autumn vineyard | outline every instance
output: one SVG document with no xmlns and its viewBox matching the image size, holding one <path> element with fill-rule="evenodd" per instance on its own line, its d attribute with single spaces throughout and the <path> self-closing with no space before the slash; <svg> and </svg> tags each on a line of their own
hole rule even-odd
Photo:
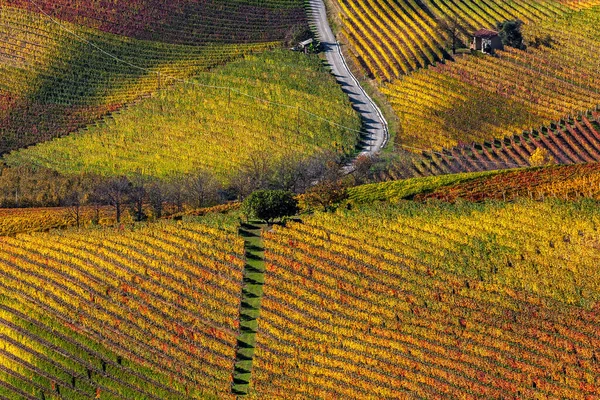
<svg viewBox="0 0 600 400">
<path fill-rule="evenodd" d="M 0 0 L 0 400 L 143 399 L 533 399 L 600 400 L 600 33 L 600 0 L 171 0 Z"/>
</svg>

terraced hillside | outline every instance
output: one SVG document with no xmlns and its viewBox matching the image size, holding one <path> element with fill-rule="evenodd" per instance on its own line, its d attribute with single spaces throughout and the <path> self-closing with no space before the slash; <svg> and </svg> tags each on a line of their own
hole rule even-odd
<svg viewBox="0 0 600 400">
<path fill-rule="evenodd" d="M 411 71 L 424 67 L 450 56 L 449 52 L 452 45 L 450 30 L 455 30 L 459 42 L 468 43 L 472 32 L 482 28 L 492 28 L 498 23 L 506 20 L 519 19 L 526 22 L 536 22 L 547 19 L 552 20 L 576 10 L 584 9 L 600 4 L 597 0 L 582 1 L 538 0 L 511 1 L 503 0 L 477 1 L 432 1 L 400 0 L 394 1 L 372 0 L 349 1 L 341 0 L 336 2 L 340 9 L 343 25 L 343 35 L 350 45 L 350 51 L 367 72 L 379 80 L 392 80 Z M 443 29 L 444 23 L 452 29 Z"/>
<path fill-rule="evenodd" d="M 197 14 L 188 14 L 184 3 L 160 11 L 151 7 L 153 2 L 93 2 L 65 2 L 61 5 L 50 1 L 42 2 L 57 18 L 50 17 L 34 7 L 34 11 L 13 7 L 27 4 L 29 8 L 37 2 L 3 1 L 0 5 L 0 144 L 1 153 L 70 133 L 127 104 L 139 99 L 171 84 L 176 80 L 186 78 L 247 54 L 280 46 L 286 38 L 282 29 L 295 31 L 303 19 L 298 16 L 280 19 L 272 32 L 268 25 L 253 21 L 250 10 L 241 11 L 240 20 L 232 20 L 212 11 L 219 4 L 206 5 L 216 25 L 202 25 L 218 36 L 222 34 L 230 39 L 217 40 L 203 30 L 194 29 L 198 24 L 194 19 L 203 17 L 199 10 L 207 3 L 193 3 Z M 124 22 L 142 8 L 148 12 L 140 14 L 140 34 L 129 37 L 113 33 L 129 33 L 110 29 L 100 30 L 96 28 L 111 20 L 110 14 L 121 20 L 114 26 L 133 27 Z M 229 37 L 230 27 L 226 24 L 217 29 L 219 18 L 235 24 L 242 37 Z M 172 30 L 161 31 L 159 22 L 171 17 Z M 149 41 L 144 32 L 159 36 L 166 41 Z M 227 14 L 228 4 L 244 8 L 241 3 L 222 2 L 223 11 Z M 158 12 L 156 25 L 144 18 L 154 12 Z M 282 0 L 283 9 L 291 6 L 289 2 Z M 187 14 L 189 19 L 190 26 L 183 24 Z M 269 9 L 277 11 L 275 1 Z"/>
<path fill-rule="evenodd" d="M 585 399 L 600 396 L 600 338 L 598 248 L 600 215 L 595 203 L 521 202 L 478 205 L 469 203 L 457 205 L 402 203 L 334 214 L 316 214 L 265 236 L 267 265 L 253 368 L 253 388 L 256 398 L 504 398 L 508 397 Z"/>
<path fill-rule="evenodd" d="M 113 230 L 92 230 L 2 237 L 0 241 L 0 315 L 3 343 L 0 359 L 0 394 L 10 399 L 22 396 L 26 398 L 229 398 L 235 354 L 244 260 L 243 241 L 231 231 L 207 224 L 189 222 Z"/>
<path fill-rule="evenodd" d="M 349 154 L 353 152 L 357 142 L 361 122 L 332 76 L 324 69 L 318 57 L 285 51 L 276 51 L 248 57 L 207 73 L 198 73 L 192 83 L 175 84 L 173 88 L 136 104 L 96 125 L 75 134 L 7 155 L 5 159 L 12 165 L 40 165 L 65 173 L 93 172 L 107 175 L 140 172 L 146 175 L 164 177 L 177 172 L 190 172 L 199 169 L 214 172 L 222 181 L 226 181 L 244 165 L 257 157 L 278 160 L 284 157 L 308 156 L 326 150 Z"/>
</svg>

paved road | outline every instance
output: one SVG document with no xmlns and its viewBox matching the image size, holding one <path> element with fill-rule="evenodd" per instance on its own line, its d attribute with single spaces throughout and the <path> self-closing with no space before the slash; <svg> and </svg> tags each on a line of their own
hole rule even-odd
<svg viewBox="0 0 600 400">
<path fill-rule="evenodd" d="M 327 60 L 331 68 L 331 72 L 335 76 L 343 91 L 347 93 L 355 109 L 361 114 L 363 121 L 363 130 L 365 134 L 362 138 L 364 145 L 361 154 L 374 154 L 378 152 L 387 144 L 388 136 L 387 122 L 378 107 L 362 88 L 357 80 L 350 71 L 345 61 L 338 43 L 329 25 L 323 0 L 310 0 L 309 19 L 317 33 L 317 37 L 322 43 Z"/>
</svg>

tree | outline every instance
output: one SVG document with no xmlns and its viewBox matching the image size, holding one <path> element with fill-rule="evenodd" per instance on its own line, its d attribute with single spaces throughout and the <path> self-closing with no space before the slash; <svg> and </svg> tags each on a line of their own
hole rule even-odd
<svg viewBox="0 0 600 400">
<path fill-rule="evenodd" d="M 359 185 L 367 183 L 369 181 L 371 174 L 371 169 L 374 165 L 376 161 L 376 157 L 369 155 L 361 155 L 354 161 L 354 168 L 351 175 L 353 180 L 353 185 Z"/>
<path fill-rule="evenodd" d="M 98 185 L 95 191 L 95 196 L 99 201 L 110 205 L 115 208 L 117 223 L 121 223 L 122 207 L 130 201 L 130 196 L 132 188 L 132 185 L 128 178 L 124 176 L 106 178 L 103 182 Z"/>
<path fill-rule="evenodd" d="M 134 217 L 136 221 L 144 221 L 147 217 L 144 211 L 144 204 L 147 194 L 146 185 L 149 179 L 139 173 L 135 173 L 130 182 L 131 182 L 129 196 L 129 201 Z"/>
<path fill-rule="evenodd" d="M 264 221 L 270 225 L 275 219 L 295 215 L 298 211 L 298 204 L 292 193 L 288 191 L 278 190 L 258 190 L 249 195 L 244 201 L 242 205 L 242 212 L 248 218 L 256 218 Z"/>
<path fill-rule="evenodd" d="M 543 166 L 547 166 L 556 164 L 556 161 L 548 151 L 547 149 L 543 148 L 536 148 L 529 158 L 529 164 L 534 167 Z"/>
<path fill-rule="evenodd" d="M 508 21 L 497 23 L 497 28 L 499 32 L 499 35 L 504 45 L 524 50 L 526 47 L 524 43 L 522 34 L 521 29 L 523 22 L 519 20 L 512 20 Z"/>
<path fill-rule="evenodd" d="M 149 203 L 152 208 L 153 212 L 155 218 L 161 218 L 162 216 L 164 203 L 167 201 L 167 190 L 165 190 L 165 186 L 161 181 L 156 180 L 149 183 L 147 187 L 147 195 Z"/>
<path fill-rule="evenodd" d="M 315 208 L 319 207 L 326 211 L 332 210 L 335 206 L 335 205 L 348 198 L 347 189 L 342 179 L 326 179 L 311 187 L 305 194 L 304 200 L 307 206 Z"/>
<path fill-rule="evenodd" d="M 197 209 L 212 204 L 217 201 L 219 186 L 219 184 L 213 176 L 213 175 L 207 172 L 199 170 L 186 176 L 184 188 L 185 198 L 187 202 Z"/>
<path fill-rule="evenodd" d="M 234 196 L 239 199 L 243 199 L 255 190 L 267 189 L 269 186 L 269 182 L 273 169 L 270 155 L 265 152 L 257 152 L 251 154 L 249 158 L 239 169 L 238 173 L 233 176 L 230 180 L 230 190 Z"/>
<path fill-rule="evenodd" d="M 438 30 L 445 36 L 446 36 L 452 51 L 452 54 L 455 55 L 458 46 L 462 44 L 460 37 L 461 31 L 461 27 L 458 21 L 458 17 L 456 15 L 452 15 L 449 19 L 438 19 Z"/>
<path fill-rule="evenodd" d="M 179 174 L 175 174 L 167 179 L 163 184 L 163 188 L 164 194 L 166 201 L 170 203 L 176 207 L 177 212 L 181 213 L 183 210 L 183 206 L 185 199 L 185 177 Z"/>
<path fill-rule="evenodd" d="M 63 201 L 63 204 L 68 207 L 68 215 L 75 223 L 79 229 L 81 222 L 81 207 L 84 200 L 84 195 L 82 191 L 78 190 L 78 188 L 74 188 L 69 195 L 66 196 Z"/>
</svg>

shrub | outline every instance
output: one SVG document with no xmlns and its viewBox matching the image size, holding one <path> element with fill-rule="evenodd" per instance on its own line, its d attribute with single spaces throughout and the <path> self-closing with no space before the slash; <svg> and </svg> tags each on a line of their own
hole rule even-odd
<svg viewBox="0 0 600 400">
<path fill-rule="evenodd" d="M 540 166 L 546 166 L 556 164 L 556 162 L 553 157 L 549 153 L 547 149 L 543 148 L 536 148 L 529 158 L 529 162 L 531 166 L 535 167 Z"/>
</svg>

